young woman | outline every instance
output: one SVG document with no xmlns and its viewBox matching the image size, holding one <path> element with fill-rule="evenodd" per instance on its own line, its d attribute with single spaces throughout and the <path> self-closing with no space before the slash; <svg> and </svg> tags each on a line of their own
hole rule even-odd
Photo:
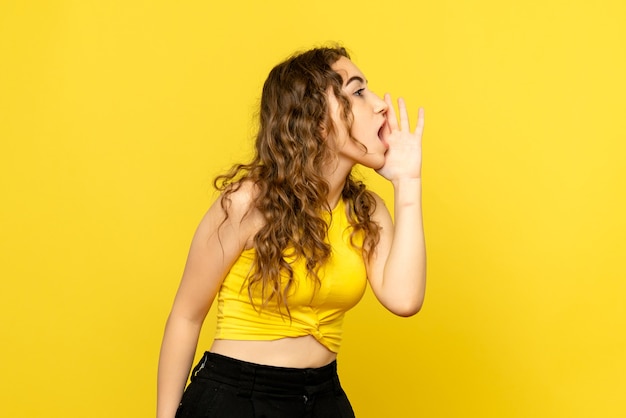
<svg viewBox="0 0 626 418">
<path fill-rule="evenodd" d="M 259 417 L 282 418 L 315 417 L 355 417 L 336 375 L 336 357 L 341 342 L 343 314 L 360 300 L 368 281 L 378 300 L 391 312 L 406 317 L 418 312 L 424 300 L 426 265 L 421 202 L 421 138 L 425 116 L 420 108 L 416 129 L 411 132 L 404 100 L 398 99 L 399 122 L 388 94 L 382 99 L 368 89 L 366 77 L 350 60 L 344 48 L 316 48 L 290 58 L 272 69 L 263 87 L 255 158 L 248 164 L 238 165 L 214 182 L 222 193 L 203 218 L 193 238 L 185 270 L 166 327 L 159 363 L 157 416 L 161 418 L 206 417 Z M 350 175 L 356 163 L 374 169 L 394 185 L 395 226 L 382 200 Z M 218 298 L 217 330 L 214 342 L 193 371 L 189 387 L 183 391 L 192 364 L 202 323 L 217 294 Z"/>
</svg>

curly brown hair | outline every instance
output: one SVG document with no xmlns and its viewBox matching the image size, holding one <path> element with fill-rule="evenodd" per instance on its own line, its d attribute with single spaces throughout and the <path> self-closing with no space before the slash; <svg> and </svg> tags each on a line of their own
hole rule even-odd
<svg viewBox="0 0 626 418">
<path fill-rule="evenodd" d="M 261 284 L 262 309 L 272 300 L 276 300 L 279 310 L 283 307 L 289 312 L 287 295 L 294 282 L 294 273 L 290 259 L 304 258 L 308 276 L 319 284 L 318 269 L 330 256 L 331 248 L 326 239 L 328 226 L 322 215 L 323 211 L 331 211 L 328 201 L 329 186 L 322 174 L 325 166 L 332 163 L 336 155 L 332 142 L 325 139 L 336 131 L 329 113 L 328 92 L 332 91 L 339 102 L 341 117 L 350 132 L 352 117 L 350 101 L 342 91 L 343 79 L 330 67 L 342 57 L 350 58 L 344 47 L 327 47 L 313 49 L 293 56 L 273 68 L 264 84 L 261 98 L 259 131 L 256 138 L 255 155 L 250 163 L 234 165 L 226 174 L 218 176 L 213 183 L 222 194 L 221 204 L 227 218 L 231 194 L 235 192 L 246 182 L 254 184 L 257 190 L 252 207 L 264 216 L 264 224 L 254 237 L 255 262 L 248 278 L 248 293 L 253 304 L 252 287 Z M 365 258 L 369 258 L 379 240 L 379 226 L 370 218 L 376 207 L 375 199 L 362 182 L 354 179 L 351 172 L 347 178 L 341 197 L 346 203 L 348 217 L 352 226 L 351 242 L 354 246 L 356 233 L 364 237 L 360 247 Z"/>
</svg>

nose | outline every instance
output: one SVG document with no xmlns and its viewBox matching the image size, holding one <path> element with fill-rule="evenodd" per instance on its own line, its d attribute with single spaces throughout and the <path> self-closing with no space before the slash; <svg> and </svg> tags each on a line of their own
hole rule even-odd
<svg viewBox="0 0 626 418">
<path fill-rule="evenodd" d="M 388 106 L 386 102 L 377 95 L 373 93 L 374 101 L 373 106 L 375 113 L 384 113 L 388 110 Z"/>
</svg>

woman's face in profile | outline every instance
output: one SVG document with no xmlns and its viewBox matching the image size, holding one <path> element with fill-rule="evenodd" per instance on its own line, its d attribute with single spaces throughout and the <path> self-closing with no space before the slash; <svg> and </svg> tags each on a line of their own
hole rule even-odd
<svg viewBox="0 0 626 418">
<path fill-rule="evenodd" d="M 339 158 L 343 158 L 348 162 L 357 163 L 375 169 L 381 168 L 385 161 L 385 156 L 388 146 L 381 138 L 382 129 L 386 126 L 386 118 L 387 104 L 367 87 L 367 79 L 354 63 L 347 58 L 342 57 L 331 66 L 343 79 L 342 91 L 350 99 L 353 118 L 351 132 L 349 133 L 340 115 L 340 109 L 339 102 L 331 90 L 328 94 L 331 118 L 335 126 L 334 138 Z M 354 142 L 355 138 L 359 143 Z"/>
</svg>

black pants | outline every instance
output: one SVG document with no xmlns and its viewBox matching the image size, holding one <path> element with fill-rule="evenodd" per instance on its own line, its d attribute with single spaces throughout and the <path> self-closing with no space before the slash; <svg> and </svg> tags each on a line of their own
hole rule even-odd
<svg viewBox="0 0 626 418">
<path fill-rule="evenodd" d="M 303 369 L 268 366 L 246 362 L 212 353 L 206 352 L 192 373 L 191 382 L 185 391 L 175 418 L 354 418 L 354 413 L 338 379 L 336 361 L 320 368 L 309 368 Z"/>
</svg>

